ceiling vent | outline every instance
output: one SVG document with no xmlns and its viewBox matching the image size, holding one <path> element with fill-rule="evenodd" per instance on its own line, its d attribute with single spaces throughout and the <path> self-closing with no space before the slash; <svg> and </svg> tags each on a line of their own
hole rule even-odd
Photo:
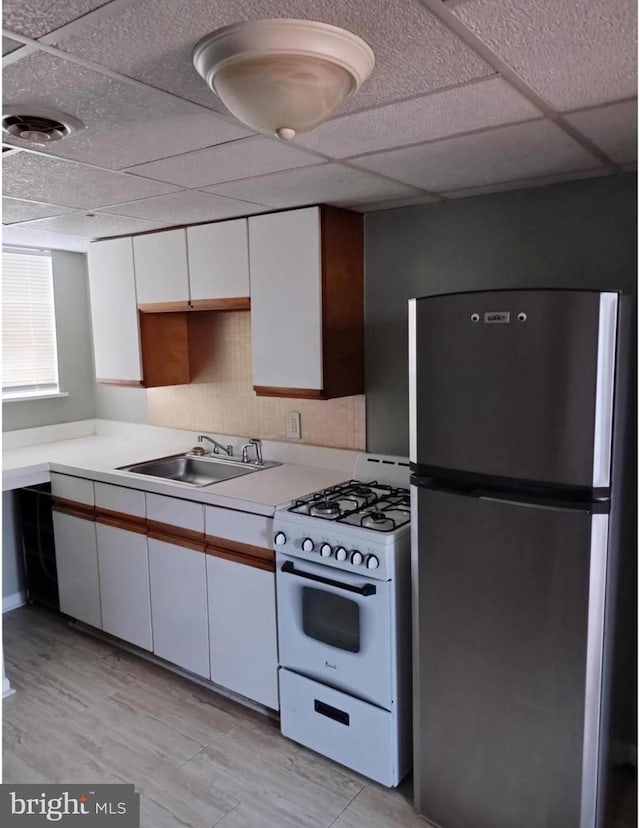
<svg viewBox="0 0 640 828">
<path fill-rule="evenodd" d="M 2 122 L 2 130 L 4 135 L 9 138 L 17 139 L 21 142 L 43 146 L 62 139 L 84 128 L 84 124 L 77 119 L 67 114 L 55 111 L 28 107 L 5 107 Z"/>
</svg>

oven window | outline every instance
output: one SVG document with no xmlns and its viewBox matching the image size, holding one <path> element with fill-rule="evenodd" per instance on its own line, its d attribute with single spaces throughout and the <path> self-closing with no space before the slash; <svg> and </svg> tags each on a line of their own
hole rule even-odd
<svg viewBox="0 0 640 828">
<path fill-rule="evenodd" d="M 308 636 L 336 648 L 355 653 L 360 652 L 360 621 L 358 604 L 354 601 L 321 589 L 305 587 L 302 590 L 303 632 Z"/>
</svg>

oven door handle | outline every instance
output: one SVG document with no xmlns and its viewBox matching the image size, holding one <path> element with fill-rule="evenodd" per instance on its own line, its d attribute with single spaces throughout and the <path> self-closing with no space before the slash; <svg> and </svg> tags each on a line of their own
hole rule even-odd
<svg viewBox="0 0 640 828">
<path fill-rule="evenodd" d="M 307 579 L 355 593 L 359 594 L 366 597 L 376 594 L 377 590 L 375 585 L 368 583 L 361 586 L 356 586 L 320 576 L 312 573 L 296 570 L 294 565 L 291 561 L 287 561 L 280 566 L 283 573 L 291 574 L 301 578 Z"/>
</svg>

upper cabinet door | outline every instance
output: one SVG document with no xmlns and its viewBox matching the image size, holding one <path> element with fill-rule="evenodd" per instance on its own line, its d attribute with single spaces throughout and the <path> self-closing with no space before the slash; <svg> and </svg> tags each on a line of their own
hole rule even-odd
<svg viewBox="0 0 640 828">
<path fill-rule="evenodd" d="M 133 237 L 133 245 L 138 306 L 158 304 L 179 303 L 187 310 L 189 301 L 189 281 L 187 260 L 186 233 L 185 228 L 158 233 L 153 233 Z"/>
<path fill-rule="evenodd" d="M 136 383 L 142 381 L 142 370 L 132 242 L 131 238 L 120 238 L 112 240 L 96 242 L 89 245 L 88 261 L 95 369 L 98 381 L 115 380 Z"/>
<path fill-rule="evenodd" d="M 243 218 L 235 220 L 197 226 L 187 228 L 187 242 L 191 300 L 197 309 L 199 302 L 250 296 L 249 279 L 248 233 L 247 220 Z"/>
<path fill-rule="evenodd" d="M 315 396 L 304 391 L 321 391 L 323 386 L 322 321 L 322 286 L 320 216 L 319 208 L 313 207 L 299 210 L 249 217 L 249 244 L 251 268 L 251 320 L 253 363 L 253 384 L 259 388 L 276 388 L 300 392 L 300 396 Z"/>
</svg>

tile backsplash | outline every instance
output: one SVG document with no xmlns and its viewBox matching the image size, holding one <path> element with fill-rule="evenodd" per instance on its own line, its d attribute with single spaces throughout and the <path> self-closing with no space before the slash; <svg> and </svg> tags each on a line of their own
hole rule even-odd
<svg viewBox="0 0 640 828">
<path fill-rule="evenodd" d="M 192 330 L 193 338 L 191 351 L 194 373 L 191 385 L 154 388 L 148 390 L 149 424 L 239 436 L 255 436 L 264 439 L 285 440 L 286 412 L 299 411 L 301 416 L 302 439 L 293 442 L 360 450 L 366 448 L 365 397 L 361 395 L 326 401 L 261 397 L 255 395 L 252 382 L 250 313 L 245 312 L 198 313 Z"/>
</svg>

